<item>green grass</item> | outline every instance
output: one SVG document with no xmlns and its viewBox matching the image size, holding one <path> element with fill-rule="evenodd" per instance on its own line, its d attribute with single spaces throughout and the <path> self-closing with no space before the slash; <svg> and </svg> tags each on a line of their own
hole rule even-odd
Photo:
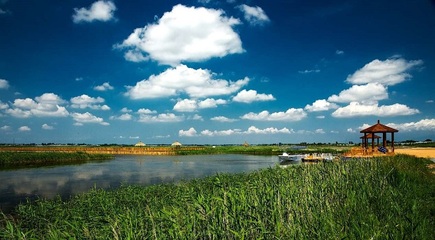
<svg viewBox="0 0 435 240">
<path fill-rule="evenodd" d="M 61 152 L 13 152 L 9 151 L 3 152 L 0 151 L 0 169 L 6 169 L 28 167 L 52 166 L 55 165 L 78 164 L 90 161 L 101 160 L 105 160 L 113 158 L 113 156 L 105 154 L 90 154 L 82 152 L 69 153 Z"/>
<path fill-rule="evenodd" d="M 17 208 L 15 218 L 4 216 L 0 223 L 0 239 L 346 239 L 433 239 L 435 219 L 435 176 L 427 169 L 428 160 L 403 155 L 392 157 L 317 164 L 297 165 L 286 168 L 275 167 L 249 173 L 235 174 L 221 174 L 211 177 L 173 184 L 166 184 L 147 187 L 133 186 L 125 186 L 113 191 L 95 189 L 87 193 L 76 196 L 67 201 L 59 199 L 47 201 L 43 200 L 21 205 Z"/>
</svg>

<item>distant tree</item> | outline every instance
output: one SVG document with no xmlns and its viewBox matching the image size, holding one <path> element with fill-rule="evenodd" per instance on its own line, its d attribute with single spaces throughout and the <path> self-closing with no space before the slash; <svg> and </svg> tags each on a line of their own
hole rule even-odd
<svg viewBox="0 0 435 240">
<path fill-rule="evenodd" d="M 432 142 L 432 140 L 431 139 L 428 139 L 424 140 L 424 142 Z"/>
</svg>

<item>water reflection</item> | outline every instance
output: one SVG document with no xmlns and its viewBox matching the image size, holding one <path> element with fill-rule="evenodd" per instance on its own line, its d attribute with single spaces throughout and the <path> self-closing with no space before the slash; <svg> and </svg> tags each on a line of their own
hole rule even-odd
<svg viewBox="0 0 435 240">
<path fill-rule="evenodd" d="M 85 192 L 94 187 L 107 189 L 118 187 L 122 184 L 130 184 L 149 185 L 161 183 L 174 182 L 184 179 L 190 179 L 213 175 L 217 173 L 231 173 L 248 172 L 262 168 L 266 168 L 277 164 L 277 157 L 271 156 L 227 155 L 202 155 L 198 156 L 118 156 L 114 160 L 96 163 L 89 163 L 81 165 L 62 166 L 56 167 L 0 171 L 0 207 L 3 212 L 8 213 L 20 202 L 25 202 L 26 198 L 33 199 L 39 197 L 51 199 L 58 195 L 64 198 L 80 193 Z"/>
</svg>

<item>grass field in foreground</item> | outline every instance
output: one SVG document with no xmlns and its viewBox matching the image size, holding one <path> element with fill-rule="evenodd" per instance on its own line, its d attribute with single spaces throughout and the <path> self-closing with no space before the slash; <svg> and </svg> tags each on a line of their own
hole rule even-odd
<svg viewBox="0 0 435 240">
<path fill-rule="evenodd" d="M 67 201 L 57 200 L 40 200 L 35 203 L 20 205 L 17 209 L 15 218 L 4 216 L 0 223 L 0 239 L 188 239 L 374 239 L 433 239 L 435 218 L 435 178 L 427 169 L 428 160 L 404 155 L 399 155 L 394 157 L 292 166 L 287 168 L 276 167 L 243 174 L 220 174 L 212 177 L 174 184 L 166 184 L 147 187 L 135 186 L 125 186 L 113 191 L 100 190 L 96 189 L 84 194 L 78 195 Z"/>
</svg>

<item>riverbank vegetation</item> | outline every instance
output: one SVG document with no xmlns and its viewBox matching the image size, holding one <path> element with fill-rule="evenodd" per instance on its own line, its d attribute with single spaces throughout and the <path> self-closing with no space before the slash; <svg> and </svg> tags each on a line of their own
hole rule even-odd
<svg viewBox="0 0 435 240">
<path fill-rule="evenodd" d="M 427 166 L 430 160 L 404 155 L 392 157 L 353 160 L 315 164 L 306 164 L 290 166 L 286 168 L 274 167 L 249 173 L 235 174 L 220 174 L 210 177 L 172 184 L 165 184 L 146 187 L 136 186 L 125 186 L 113 191 L 94 189 L 87 193 L 75 196 L 68 200 L 42 200 L 17 206 L 15 217 L 7 216 L 0 217 L 0 239 L 7 239 L 259 239 L 432 239 L 435 234 L 434 226 L 435 222 L 435 178 Z"/>
<path fill-rule="evenodd" d="M 52 166 L 56 165 L 77 164 L 84 163 L 89 161 L 106 160 L 113 158 L 113 155 L 101 154 L 90 154 L 82 152 L 67 153 L 65 152 L 12 152 L 8 151 L 4 152 L 0 151 L 0 170 L 3 169 L 19 168 L 28 167 Z"/>
</svg>

